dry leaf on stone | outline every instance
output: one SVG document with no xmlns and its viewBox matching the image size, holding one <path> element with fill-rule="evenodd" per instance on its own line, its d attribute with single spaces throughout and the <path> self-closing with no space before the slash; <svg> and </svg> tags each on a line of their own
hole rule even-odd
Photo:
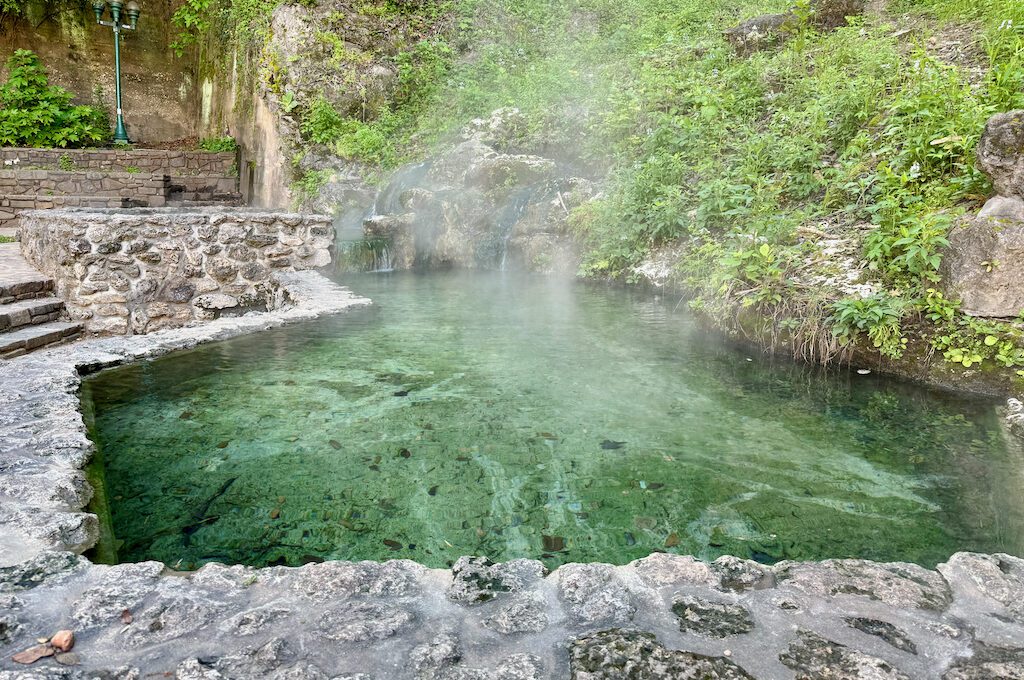
<svg viewBox="0 0 1024 680">
<path fill-rule="evenodd" d="M 124 609 L 121 613 L 121 620 L 123 624 L 127 625 L 133 623 L 133 615 L 128 609 Z"/>
<path fill-rule="evenodd" d="M 50 656 L 54 654 L 54 649 L 48 645 L 37 645 L 16 654 L 11 658 L 14 662 L 22 664 L 31 664 L 42 658 Z"/>
</svg>

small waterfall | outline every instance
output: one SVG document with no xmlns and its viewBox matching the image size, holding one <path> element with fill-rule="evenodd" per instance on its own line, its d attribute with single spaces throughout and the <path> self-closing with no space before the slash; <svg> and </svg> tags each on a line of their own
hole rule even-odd
<svg viewBox="0 0 1024 680">
<path fill-rule="evenodd" d="M 507 271 L 508 244 L 516 225 L 522 218 L 525 211 L 531 200 L 538 190 L 536 185 L 518 190 L 512 194 L 501 208 L 495 214 L 494 223 L 500 237 L 500 241 L 497 261 L 498 261 L 500 271 Z"/>
</svg>

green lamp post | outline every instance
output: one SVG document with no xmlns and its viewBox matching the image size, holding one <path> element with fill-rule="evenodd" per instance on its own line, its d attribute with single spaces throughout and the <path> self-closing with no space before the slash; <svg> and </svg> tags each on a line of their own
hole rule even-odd
<svg viewBox="0 0 1024 680">
<path fill-rule="evenodd" d="M 120 62 L 120 30 L 135 30 L 141 13 L 140 6 L 133 0 L 126 3 L 121 0 L 93 0 L 93 7 L 97 23 L 101 25 L 111 27 L 114 34 L 116 114 L 116 125 L 114 137 L 114 142 L 118 144 L 126 144 L 130 143 L 124 123 L 122 104 Z M 112 21 L 104 21 L 103 16 L 108 5 Z M 121 21 L 123 15 L 127 16 L 129 23 L 122 25 Z"/>
</svg>

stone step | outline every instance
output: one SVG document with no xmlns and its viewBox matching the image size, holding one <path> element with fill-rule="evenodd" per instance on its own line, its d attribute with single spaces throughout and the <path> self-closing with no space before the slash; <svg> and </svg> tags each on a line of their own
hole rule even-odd
<svg viewBox="0 0 1024 680">
<path fill-rule="evenodd" d="M 23 326 L 37 325 L 59 320 L 64 308 L 64 301 L 55 297 L 41 297 L 0 305 L 0 333 L 8 332 Z"/>
<path fill-rule="evenodd" d="M 78 322 L 54 321 L 38 325 L 27 326 L 5 333 L 0 333 L 0 358 L 7 359 L 22 355 L 39 348 L 76 339 L 83 334 L 83 324 Z"/>
<path fill-rule="evenodd" d="M 52 296 L 54 288 L 54 283 L 52 279 L 41 273 L 33 267 L 22 257 L 19 243 L 0 243 L 0 305 L 23 300 Z"/>
</svg>

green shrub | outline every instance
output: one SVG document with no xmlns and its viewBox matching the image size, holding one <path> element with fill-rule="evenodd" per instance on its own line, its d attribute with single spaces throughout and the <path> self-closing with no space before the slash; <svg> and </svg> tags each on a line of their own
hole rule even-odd
<svg viewBox="0 0 1024 680">
<path fill-rule="evenodd" d="M 238 147 L 236 140 L 230 136 L 203 138 L 199 144 L 199 149 L 210 152 L 234 152 Z"/>
<path fill-rule="evenodd" d="M 304 138 L 315 143 L 329 145 L 338 140 L 351 127 L 348 121 L 336 110 L 332 104 L 323 97 L 318 97 L 310 106 L 302 118 L 300 128 Z"/>
<path fill-rule="evenodd" d="M 901 322 L 909 307 L 902 298 L 882 292 L 866 298 L 848 298 L 837 301 L 834 306 L 833 331 L 843 345 L 850 344 L 859 333 L 865 333 L 874 346 L 885 357 L 900 358 L 908 342 L 901 331 Z"/>
<path fill-rule="evenodd" d="M 30 50 L 17 50 L 6 62 L 9 75 L 7 82 L 0 86 L 0 146 L 53 147 L 76 147 L 97 145 L 107 141 L 111 136 L 106 113 L 94 106 L 72 105 L 72 94 L 60 87 L 49 85 L 47 72 L 38 57 Z"/>
<path fill-rule="evenodd" d="M 317 197 L 321 189 L 327 184 L 332 174 L 331 170 L 314 170 L 306 172 L 293 182 L 291 186 L 291 190 L 293 195 L 293 202 L 296 208 L 301 207 L 304 203 Z"/>
</svg>

